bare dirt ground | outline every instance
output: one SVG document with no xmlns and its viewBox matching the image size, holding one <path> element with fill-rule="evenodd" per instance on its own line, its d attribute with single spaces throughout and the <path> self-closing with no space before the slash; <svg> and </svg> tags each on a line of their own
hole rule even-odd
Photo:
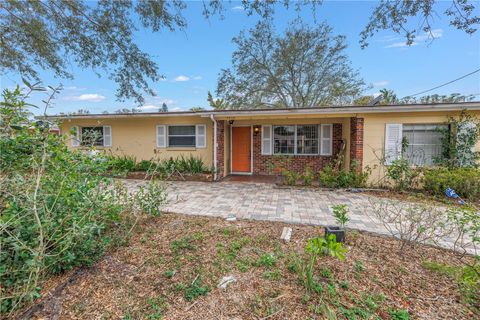
<svg viewBox="0 0 480 320">
<path fill-rule="evenodd" d="M 121 246 L 91 267 L 78 269 L 58 277 L 51 278 L 45 286 L 44 298 L 34 306 L 17 313 L 17 317 L 40 319 L 326 319 L 327 313 L 336 314 L 337 319 L 391 319 L 390 310 L 407 310 L 411 319 L 477 319 L 479 315 L 467 308 L 455 281 L 447 276 L 424 268 L 421 262 L 432 261 L 453 265 L 458 264 L 454 254 L 445 250 L 420 245 L 402 255 L 399 251 L 399 240 L 351 231 L 347 236 L 348 255 L 344 261 L 322 256 L 317 263 L 316 274 L 320 289 L 316 292 L 308 292 L 291 269 L 291 257 L 294 252 L 302 253 L 307 239 L 324 234 L 322 228 L 281 223 L 254 221 L 227 221 L 223 219 L 171 214 L 164 214 L 141 224 L 126 246 Z M 293 230 L 291 242 L 284 243 L 279 240 L 284 226 L 290 226 Z M 219 280 L 230 274 L 237 280 L 223 289 L 217 287 Z M 274 258 L 265 260 L 266 255 Z"/>
</svg>

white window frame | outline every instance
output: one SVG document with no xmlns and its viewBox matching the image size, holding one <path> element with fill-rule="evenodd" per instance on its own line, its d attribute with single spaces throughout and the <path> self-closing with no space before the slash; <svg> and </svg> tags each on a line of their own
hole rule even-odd
<svg viewBox="0 0 480 320">
<path fill-rule="evenodd" d="M 331 156 L 333 153 L 333 124 L 329 123 L 329 124 L 288 124 L 270 125 L 271 129 L 271 155 L 282 156 L 282 155 L 305 156 L 319 156 L 317 155 L 326 156 Z M 311 126 L 316 125 L 318 131 L 318 138 L 319 144 L 317 153 L 298 153 L 297 148 L 297 126 Z M 281 127 L 284 126 L 294 126 L 294 153 L 275 153 L 274 142 L 275 141 L 274 136 L 275 127 Z M 330 128 L 330 138 L 323 138 L 323 129 L 324 125 Z M 322 153 L 323 144 L 326 140 L 330 145 L 330 153 Z M 262 154 L 267 154 L 263 152 L 263 132 L 262 134 Z M 262 132 L 264 127 L 262 126 Z"/>
<path fill-rule="evenodd" d="M 261 131 L 262 129 L 261 136 L 262 139 L 261 144 L 261 154 L 264 155 L 272 155 L 273 151 L 273 126 L 271 125 L 262 125 Z M 265 137 L 265 133 L 267 129 L 269 133 L 269 137 Z M 265 145 L 265 142 L 269 143 L 268 144 L 268 149 Z"/>
<path fill-rule="evenodd" d="M 156 128 L 156 142 L 157 148 L 166 148 L 167 144 L 167 129 L 165 125 L 157 125 Z M 163 135 L 159 135 L 159 129 L 163 129 Z"/>
<path fill-rule="evenodd" d="M 206 148 L 207 146 L 207 129 L 205 124 L 199 124 L 195 125 L 195 129 L 196 127 L 195 134 L 196 134 L 195 141 L 196 148 Z M 201 143 L 199 138 L 203 138 L 203 144 Z M 203 134 L 198 133 L 202 130 L 203 130 Z"/>
<path fill-rule="evenodd" d="M 333 124 L 321 124 L 319 127 L 320 132 L 319 136 L 320 140 L 319 145 L 319 154 L 323 156 L 331 156 L 333 153 Z M 329 127 L 330 137 L 326 139 L 323 135 L 324 131 L 323 130 L 324 127 Z M 321 150 L 323 150 L 324 143 L 329 143 L 329 148 L 330 152 L 329 153 L 325 153 Z"/>
<path fill-rule="evenodd" d="M 166 144 L 168 148 L 196 148 L 197 138 L 197 129 L 195 124 L 175 124 L 173 125 L 169 125 L 165 128 L 167 129 L 166 134 Z M 194 139 L 194 144 L 189 146 L 186 146 L 170 145 L 169 137 L 193 137 Z M 170 127 L 193 127 L 195 133 L 192 135 L 170 135 L 169 130 Z"/>
</svg>

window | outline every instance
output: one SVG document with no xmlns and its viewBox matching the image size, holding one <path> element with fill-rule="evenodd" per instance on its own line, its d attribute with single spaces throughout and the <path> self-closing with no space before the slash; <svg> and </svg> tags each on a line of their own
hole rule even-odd
<svg viewBox="0 0 480 320">
<path fill-rule="evenodd" d="M 295 126 L 274 126 L 274 154 L 295 154 Z"/>
<path fill-rule="evenodd" d="M 196 125 L 176 125 L 174 126 L 168 126 L 168 147 L 196 147 Z"/>
<path fill-rule="evenodd" d="M 319 142 L 318 137 L 319 139 L 318 132 L 318 125 L 299 125 L 296 132 L 297 140 L 297 154 L 318 154 L 319 149 L 318 146 Z"/>
<path fill-rule="evenodd" d="M 300 125 L 278 126 L 273 126 L 273 154 L 279 154 L 304 155 L 331 155 L 332 129 L 332 124 L 323 124 L 321 125 Z M 267 146 L 266 147 L 265 141 L 262 141 L 265 150 Z M 322 137 L 319 136 L 322 131 Z"/>
<path fill-rule="evenodd" d="M 104 131 L 103 127 L 99 126 L 101 127 L 82 127 L 81 130 L 81 145 L 84 146 L 103 146 L 104 144 Z"/>
<path fill-rule="evenodd" d="M 403 124 L 403 140 L 408 143 L 403 155 L 406 160 L 412 165 L 425 166 L 433 165 L 436 158 L 441 156 L 442 151 L 442 133 L 440 129 L 448 128 L 447 125 L 431 124 Z"/>
</svg>

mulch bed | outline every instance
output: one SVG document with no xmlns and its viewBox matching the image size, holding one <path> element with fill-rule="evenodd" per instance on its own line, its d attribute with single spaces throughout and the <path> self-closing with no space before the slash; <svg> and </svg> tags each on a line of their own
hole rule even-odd
<svg viewBox="0 0 480 320">
<path fill-rule="evenodd" d="M 308 293 L 289 269 L 289 257 L 294 252 L 302 253 L 307 239 L 324 234 L 320 227 L 256 221 L 227 221 L 223 219 L 171 214 L 164 214 L 142 223 L 132 237 L 128 246 L 119 248 L 91 267 L 77 270 L 49 280 L 45 286 L 43 303 L 27 312 L 28 318 L 93 319 L 244 319 L 325 319 L 319 308 L 322 301 L 322 295 L 315 293 Z M 344 262 L 326 256 L 319 260 L 316 273 L 320 281 L 335 288 L 335 300 L 329 292 L 323 294 L 323 300 L 336 312 L 339 319 L 345 319 L 342 310 L 366 309 L 368 297 L 385 296 L 373 314 L 382 319 L 390 319 L 389 308 L 408 310 L 411 318 L 432 319 L 474 319 L 478 317 L 463 304 L 457 285 L 450 277 L 425 269 L 422 265 L 422 261 L 434 261 L 451 265 L 458 264 L 453 252 L 420 245 L 401 254 L 398 240 L 350 231 L 347 235 L 348 254 Z M 209 288 L 208 293 L 187 302 L 185 291 L 193 282 Z M 264 253 L 273 253 L 278 261 L 274 267 L 260 266 L 255 263 Z M 285 225 L 293 228 L 292 240 L 287 243 L 278 241 Z M 238 280 L 224 289 L 217 288 L 218 281 L 227 275 L 232 275 Z"/>
</svg>

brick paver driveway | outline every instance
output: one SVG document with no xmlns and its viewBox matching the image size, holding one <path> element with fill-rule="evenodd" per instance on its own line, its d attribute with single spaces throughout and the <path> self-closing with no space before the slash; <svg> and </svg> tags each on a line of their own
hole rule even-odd
<svg viewBox="0 0 480 320">
<path fill-rule="evenodd" d="M 389 234 L 385 227 L 370 214 L 366 214 L 371 206 L 369 198 L 376 198 L 370 195 L 341 191 L 322 191 L 310 188 L 279 188 L 273 184 L 224 181 L 215 183 L 195 182 L 168 182 L 168 197 L 169 201 L 164 210 L 168 212 L 191 215 L 199 215 L 229 218 L 234 217 L 238 219 L 252 219 L 316 225 L 324 226 L 336 224 L 330 206 L 338 204 L 348 204 L 351 218 L 348 224 L 348 228 L 355 229 L 381 234 Z M 140 180 L 124 180 L 130 191 L 134 191 L 139 185 L 147 182 Z M 444 247 L 453 248 L 453 239 L 449 239 L 440 245 Z"/>
<path fill-rule="evenodd" d="M 381 233 L 386 231 L 383 226 L 364 214 L 365 208 L 369 206 L 368 196 L 364 194 L 338 191 L 321 191 L 309 188 L 280 188 L 272 184 L 259 183 L 232 182 L 228 181 L 215 183 L 195 182 L 169 182 L 168 194 L 169 202 L 164 210 L 174 213 L 222 217 L 235 217 L 239 219 L 253 219 L 317 225 L 321 226 L 335 224 L 335 220 L 329 207 L 336 204 L 349 204 L 351 220 L 348 224 L 349 228 Z M 138 185 L 146 182 L 139 180 L 124 180 L 130 190 L 134 190 Z"/>
</svg>

